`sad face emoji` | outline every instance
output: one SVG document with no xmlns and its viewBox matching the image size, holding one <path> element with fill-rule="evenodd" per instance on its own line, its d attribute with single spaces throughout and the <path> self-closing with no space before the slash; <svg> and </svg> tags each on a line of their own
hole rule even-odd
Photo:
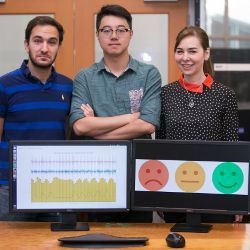
<svg viewBox="0 0 250 250">
<path fill-rule="evenodd" d="M 167 183 L 169 178 L 169 174 L 167 168 L 162 162 L 155 160 L 150 160 L 144 163 L 143 163 L 140 169 L 138 174 L 141 185 L 146 189 L 152 191 L 156 191 L 162 189 L 166 184 Z"/>
<path fill-rule="evenodd" d="M 187 192 L 194 192 L 198 190 L 203 186 L 205 179 L 205 173 L 203 169 L 198 163 L 192 162 L 186 162 L 182 164 L 177 168 L 175 176 L 176 182 L 180 189 Z"/>
</svg>

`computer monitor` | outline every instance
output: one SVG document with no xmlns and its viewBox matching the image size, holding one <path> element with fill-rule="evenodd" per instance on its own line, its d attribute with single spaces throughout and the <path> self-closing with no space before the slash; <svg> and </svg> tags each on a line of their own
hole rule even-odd
<svg viewBox="0 0 250 250">
<path fill-rule="evenodd" d="M 184 231 L 207 232 L 211 229 L 211 225 L 200 224 L 200 214 L 204 213 L 221 214 L 240 214 L 244 215 L 248 214 L 250 210 L 249 193 L 249 172 L 250 150 L 250 143 L 246 142 L 219 142 L 197 141 L 179 141 L 157 140 L 133 140 L 133 152 L 134 162 L 132 170 L 133 174 L 132 183 L 131 205 L 133 210 L 147 210 L 173 212 L 183 212 L 187 213 L 187 223 L 181 224 L 177 224 L 170 230 L 175 231 Z"/>
<path fill-rule="evenodd" d="M 51 224 L 53 230 L 83 230 L 89 227 L 76 221 L 76 212 L 111 212 L 128 211 L 130 207 L 130 198 L 129 185 L 130 181 L 131 143 L 128 141 L 106 141 L 93 140 L 89 141 L 14 141 L 10 142 L 10 208 L 11 212 L 62 212 L 63 223 L 57 223 Z"/>
<path fill-rule="evenodd" d="M 242 141 L 250 141 L 250 110 L 248 109 L 241 109 L 237 112 L 239 112 L 239 140 Z"/>
</svg>

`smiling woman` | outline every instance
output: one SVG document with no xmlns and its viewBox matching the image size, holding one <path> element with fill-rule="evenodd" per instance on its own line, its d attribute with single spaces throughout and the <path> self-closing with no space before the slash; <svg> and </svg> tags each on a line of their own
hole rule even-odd
<svg viewBox="0 0 250 250">
<path fill-rule="evenodd" d="M 223 141 L 233 141 L 238 139 L 238 110 L 236 96 L 233 90 L 217 82 L 213 78 L 213 73 L 210 58 L 209 40 L 205 31 L 198 27 L 190 27 L 182 29 L 176 38 L 175 51 L 175 60 L 182 74 L 179 80 L 167 85 L 162 88 L 161 99 L 162 103 L 161 116 L 161 125 L 156 134 L 156 138 L 160 139 L 179 140 L 200 140 Z"/>
<path fill-rule="evenodd" d="M 198 27 L 189 26 L 181 30 L 177 36 L 174 50 L 176 63 L 182 73 L 180 79 L 163 87 L 161 93 L 161 123 L 160 127 L 156 132 L 156 139 L 179 140 L 194 140 L 217 141 L 234 141 L 238 140 L 238 110 L 236 96 L 233 90 L 225 86 L 213 79 L 213 74 L 210 56 L 209 40 L 205 31 Z M 179 171 L 179 175 L 184 176 L 192 172 L 188 179 L 189 180 L 195 177 L 201 177 L 201 172 L 199 167 L 193 164 L 188 163 L 185 169 Z M 180 188 L 187 191 L 193 191 L 199 186 L 198 183 L 192 183 L 192 187 L 188 184 L 181 181 L 179 183 Z M 181 214 L 166 214 L 166 221 L 170 221 L 182 216 Z M 229 216 L 226 220 L 233 220 Z M 212 218 L 208 215 L 207 220 Z M 222 219 L 218 216 L 218 220 Z M 216 220 L 213 216 L 212 220 Z"/>
</svg>

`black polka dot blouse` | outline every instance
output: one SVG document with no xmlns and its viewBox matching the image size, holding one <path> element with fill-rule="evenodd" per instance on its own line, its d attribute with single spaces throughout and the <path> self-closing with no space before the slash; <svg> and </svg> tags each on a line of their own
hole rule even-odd
<svg viewBox="0 0 250 250">
<path fill-rule="evenodd" d="M 181 140 L 200 140 L 223 141 L 234 141 L 238 140 L 238 126 L 239 128 L 237 100 L 234 91 L 228 87 L 214 81 L 210 88 L 203 86 L 203 93 L 190 92 L 183 88 L 178 81 L 162 87 L 161 98 L 162 105 L 161 110 L 161 123 L 160 127 L 156 132 L 156 139 Z"/>
</svg>

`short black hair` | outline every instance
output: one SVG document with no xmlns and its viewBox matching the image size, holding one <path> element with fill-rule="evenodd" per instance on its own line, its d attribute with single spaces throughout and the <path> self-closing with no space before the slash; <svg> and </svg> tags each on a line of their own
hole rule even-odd
<svg viewBox="0 0 250 250">
<path fill-rule="evenodd" d="M 38 16 L 34 18 L 33 18 L 28 24 L 25 31 L 25 40 L 29 43 L 30 38 L 32 31 L 35 26 L 39 25 L 43 26 L 44 25 L 49 25 L 53 26 L 58 30 L 59 36 L 59 42 L 60 46 L 63 40 L 64 31 L 63 27 L 58 21 L 53 18 L 49 16 Z"/>
<path fill-rule="evenodd" d="M 98 32 L 102 18 L 106 16 L 115 16 L 120 17 L 126 19 L 126 20 L 128 24 L 130 29 L 132 29 L 132 17 L 128 10 L 123 7 L 119 5 L 107 5 L 103 6 L 99 12 L 98 12 L 96 20 L 96 29 Z"/>
</svg>

